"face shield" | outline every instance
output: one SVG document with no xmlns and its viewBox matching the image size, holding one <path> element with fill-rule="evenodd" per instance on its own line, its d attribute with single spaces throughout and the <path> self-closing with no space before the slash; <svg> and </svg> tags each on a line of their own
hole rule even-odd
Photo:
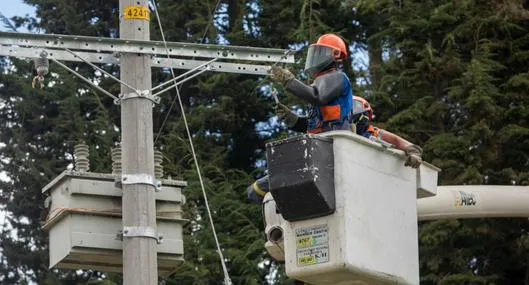
<svg viewBox="0 0 529 285">
<path fill-rule="evenodd" d="M 369 124 L 369 120 L 370 121 L 368 116 L 367 111 L 364 107 L 364 103 L 361 101 L 357 100 L 353 100 L 352 113 L 352 122 L 356 124 L 361 123 L 365 123 Z"/>
<path fill-rule="evenodd" d="M 320 72 L 334 61 L 333 52 L 334 50 L 331 48 L 319 45 L 311 45 L 308 50 L 308 52 L 305 64 L 305 72 L 311 75 Z"/>
<path fill-rule="evenodd" d="M 358 100 L 353 100 L 353 115 L 355 115 L 363 113 L 365 110 L 362 102 Z"/>
</svg>

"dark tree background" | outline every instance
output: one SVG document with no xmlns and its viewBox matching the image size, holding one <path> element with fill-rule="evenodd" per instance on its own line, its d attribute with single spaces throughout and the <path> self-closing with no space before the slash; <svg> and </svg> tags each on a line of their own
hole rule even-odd
<svg viewBox="0 0 529 285">
<path fill-rule="evenodd" d="M 315 40 L 322 33 L 333 32 L 341 35 L 349 42 L 353 56 L 346 69 L 354 85 L 355 94 L 371 100 L 376 114 L 376 123 L 424 147 L 424 158 L 442 168 L 439 181 L 441 185 L 483 184 L 529 185 L 529 13 L 527 1 L 501 0 L 399 0 L 291 0 L 259 1 L 225 0 L 181 1 L 157 0 L 167 40 L 283 48 L 300 48 Z M 109 149 L 119 140 L 119 110 L 112 101 L 55 65 L 46 79 L 51 84 L 43 90 L 31 88 L 31 79 L 35 73 L 29 61 L 0 57 L 0 169 L 9 179 L 0 183 L 0 202 L 9 213 L 6 222 L 13 228 L 1 232 L 0 284 L 121 284 L 120 274 L 48 270 L 46 233 L 39 228 L 46 213 L 41 188 L 72 162 L 73 144 L 82 139 L 91 146 L 91 170 L 110 171 Z M 244 188 L 263 172 L 264 142 L 285 134 L 283 128 L 274 123 L 273 102 L 266 91 L 267 79 L 255 76 L 208 73 L 186 83 L 182 89 L 183 100 L 203 171 L 219 236 L 234 284 L 291 284 L 280 265 L 271 261 L 264 250 L 260 207 L 247 204 Z M 420 223 L 421 284 L 529 284 L 528 219 L 476 219 Z M 163 151 L 165 172 L 173 177 L 188 180 L 186 215 L 192 222 L 186 230 L 185 244 L 186 262 L 180 271 L 166 280 L 166 284 L 221 284 L 222 273 L 205 210 L 180 112 L 174 108 L 156 146 Z M 118 36 L 118 1 L 24 0 L 36 8 L 38 20 L 27 17 L 15 17 L 9 21 L 17 28 L 24 26 L 33 32 L 110 37 Z M 175 94 L 173 90 L 164 96 L 154 115 L 155 132 L 159 131 Z M 86 76 L 94 78 L 100 76 L 82 64 L 68 63 Z M 154 68 L 153 84 L 169 79 L 169 73 Z M 289 67 L 300 76 L 306 48 L 295 56 L 301 61 Z M 117 93 L 120 86 L 100 77 L 102 87 Z M 161 39 L 153 13 L 151 37 L 154 41 Z M 302 103 L 281 93 L 282 101 L 302 107 Z M 104 67 L 117 75 L 119 68 Z"/>
</svg>

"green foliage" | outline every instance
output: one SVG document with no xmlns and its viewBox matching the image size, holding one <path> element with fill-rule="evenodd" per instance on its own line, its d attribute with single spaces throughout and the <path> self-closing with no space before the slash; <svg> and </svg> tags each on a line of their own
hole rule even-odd
<svg viewBox="0 0 529 285">
<path fill-rule="evenodd" d="M 355 95 L 367 97 L 375 108 L 376 124 L 424 147 L 424 159 L 442 168 L 439 179 L 442 185 L 473 184 L 529 185 L 529 72 L 528 5 L 513 1 L 430 0 L 426 1 L 350 0 L 332 1 L 298 0 L 259 1 L 223 1 L 216 7 L 217 1 L 180 1 L 158 0 L 157 3 L 167 40 L 300 49 L 325 32 L 338 33 L 351 44 L 351 50 L 369 56 L 369 66 L 359 67 L 362 58 L 356 57 L 344 66 L 353 83 Z M 91 146 L 91 170 L 110 172 L 109 148 L 119 141 L 120 114 L 112 101 L 53 64 L 46 89 L 32 89 L 30 81 L 34 74 L 32 63 L 14 59 L 1 59 L 0 79 L 0 168 L 11 180 L 0 182 L 0 201 L 10 213 L 8 220 L 14 231 L 2 231 L 1 284 L 121 284 L 121 275 L 87 271 L 47 270 L 47 235 L 39 227 L 46 214 L 40 189 L 72 162 L 73 145 L 82 139 Z M 280 126 L 273 124 L 273 107 L 266 78 L 219 73 L 209 73 L 185 84 L 181 92 L 221 246 L 234 284 L 293 284 L 285 275 L 281 264 L 271 261 L 264 249 L 263 227 L 260 207 L 246 203 L 245 187 L 264 171 L 259 163 L 264 161 L 264 141 L 286 135 Z M 526 284 L 529 279 L 527 222 L 524 218 L 425 222 L 419 225 L 421 284 Z M 163 96 L 161 104 L 154 108 L 155 133 L 161 132 L 155 146 L 163 151 L 165 174 L 187 181 L 185 213 L 190 222 L 185 229 L 185 263 L 176 274 L 166 279 L 164 284 L 219 284 L 223 277 L 180 109 L 176 103 L 162 130 L 162 124 L 176 95 L 173 89 Z M 118 37 L 118 1 L 25 0 L 35 7 L 40 21 L 27 17 L 14 17 L 14 28 L 26 27 L 32 30 L 50 33 Z M 99 76 L 82 64 L 68 63 L 86 76 L 99 79 L 104 88 L 118 94 L 120 86 Z M 302 49 L 291 69 L 303 80 L 302 68 L 306 51 Z M 169 80 L 170 73 L 153 68 L 153 85 Z M 161 41 L 160 31 L 153 13 L 150 38 Z M 303 103 L 281 93 L 281 101 L 303 110 Z M 109 72 L 119 76 L 119 68 L 106 66 Z"/>
</svg>

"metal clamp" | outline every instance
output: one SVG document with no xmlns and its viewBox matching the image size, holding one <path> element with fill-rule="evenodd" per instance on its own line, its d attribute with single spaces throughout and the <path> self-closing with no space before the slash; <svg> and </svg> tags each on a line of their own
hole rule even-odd
<svg viewBox="0 0 529 285">
<path fill-rule="evenodd" d="M 135 92 L 124 94 L 120 94 L 119 97 L 120 102 L 121 102 L 128 99 L 135 98 L 144 98 L 150 100 L 155 104 L 159 103 L 161 99 L 160 97 L 156 95 L 152 95 L 152 93 L 148 90 L 138 90 Z"/>
<path fill-rule="evenodd" d="M 116 239 L 121 240 L 123 240 L 123 237 L 130 237 L 128 238 L 137 237 L 145 237 L 155 239 L 157 242 L 157 244 L 161 244 L 163 241 L 163 235 L 161 234 L 157 234 L 155 229 L 151 227 L 132 227 L 126 226 L 116 235 Z"/>
<path fill-rule="evenodd" d="M 126 185 L 143 184 L 150 185 L 154 187 L 157 192 L 161 190 L 162 185 L 161 181 L 156 179 L 154 176 L 146 174 L 122 174 L 121 179 L 121 185 Z"/>
<path fill-rule="evenodd" d="M 393 148 L 394 146 L 390 143 L 384 141 L 379 138 L 375 138 L 374 136 L 370 136 L 369 139 L 377 143 L 385 149 Z"/>
</svg>

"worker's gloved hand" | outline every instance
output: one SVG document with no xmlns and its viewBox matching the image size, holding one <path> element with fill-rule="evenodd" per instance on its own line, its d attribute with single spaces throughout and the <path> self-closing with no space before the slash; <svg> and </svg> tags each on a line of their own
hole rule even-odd
<svg viewBox="0 0 529 285">
<path fill-rule="evenodd" d="M 406 154 L 407 158 L 405 164 L 405 166 L 409 166 L 413 168 L 418 168 L 422 162 L 422 157 L 421 159 L 422 153 L 422 149 L 418 146 L 413 144 L 409 146 L 404 150 Z"/>
<path fill-rule="evenodd" d="M 286 127 L 292 128 L 297 123 L 298 117 L 295 113 L 294 113 L 286 106 L 280 103 L 279 102 L 276 106 L 276 114 L 280 120 L 282 120 L 288 126 Z"/>
<path fill-rule="evenodd" d="M 288 82 L 289 81 L 294 78 L 294 76 L 289 70 L 276 66 L 272 66 L 270 70 L 269 71 L 271 80 L 285 86 Z"/>
<path fill-rule="evenodd" d="M 350 123 L 351 131 L 355 134 L 357 134 L 357 127 L 355 123 Z"/>
</svg>

